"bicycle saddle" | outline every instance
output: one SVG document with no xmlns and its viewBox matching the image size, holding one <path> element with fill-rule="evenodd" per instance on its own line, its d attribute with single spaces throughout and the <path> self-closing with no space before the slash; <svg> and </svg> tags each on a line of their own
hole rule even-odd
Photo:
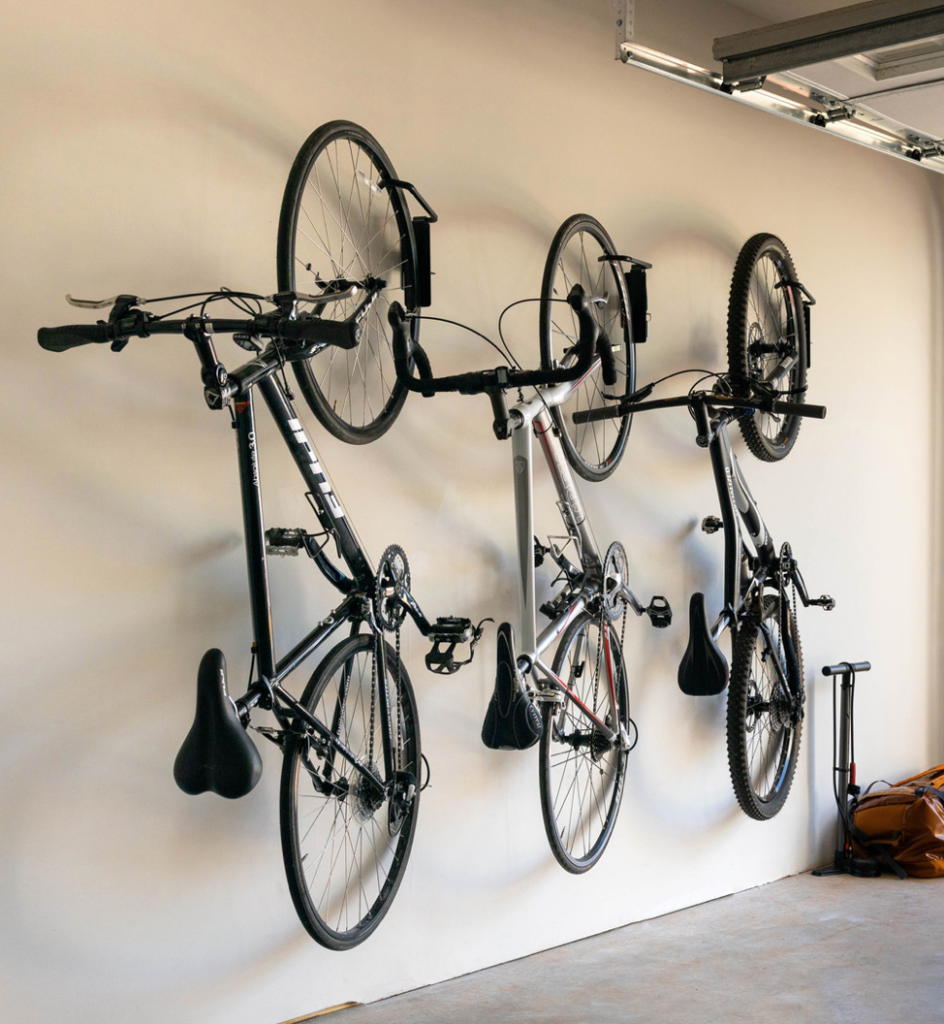
<svg viewBox="0 0 944 1024">
<path fill-rule="evenodd" d="M 524 750 L 538 742 L 543 732 L 543 722 L 539 711 L 527 694 L 515 664 L 513 627 L 507 622 L 498 626 L 497 637 L 498 653 L 496 683 L 486 714 L 481 734 L 483 743 L 491 749 L 507 749 Z"/>
<path fill-rule="evenodd" d="M 260 755 L 240 719 L 234 703 L 227 691 L 225 657 L 220 649 L 209 649 L 203 657 L 198 671 L 196 713 L 193 724 L 177 755 L 174 766 L 174 777 L 178 787 L 186 793 L 194 795 L 210 790 L 226 798 L 234 799 L 249 793 L 259 781 L 263 767 Z"/>
<path fill-rule="evenodd" d="M 689 614 L 690 620 L 690 633 L 689 642 L 678 669 L 678 684 L 684 694 L 696 696 L 716 695 L 723 692 L 728 683 L 729 670 L 725 656 L 710 635 L 707 623 L 704 594 L 696 591 L 691 597 Z"/>
</svg>

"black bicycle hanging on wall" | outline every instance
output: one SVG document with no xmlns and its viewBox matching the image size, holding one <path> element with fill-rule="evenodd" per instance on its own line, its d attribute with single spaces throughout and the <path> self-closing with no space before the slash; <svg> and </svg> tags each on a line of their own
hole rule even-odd
<svg viewBox="0 0 944 1024">
<path fill-rule="evenodd" d="M 732 282 L 728 315 L 728 373 L 702 375 L 686 396 L 648 400 L 658 381 L 609 406 L 573 413 L 575 425 L 603 421 L 626 414 L 685 405 L 696 422 L 696 444 L 709 450 L 722 517 L 705 517 L 701 527 L 707 534 L 724 531 L 724 607 L 709 627 L 703 593 L 693 593 L 690 603 L 690 639 L 678 671 L 679 686 L 686 694 L 702 696 L 721 694 L 729 684 L 726 731 L 730 775 L 740 807 L 753 819 L 771 819 L 784 805 L 796 770 L 805 704 L 801 644 L 795 616 L 797 601 L 831 610 L 835 603 L 829 595 L 811 599 L 789 542 L 776 546 L 752 496 L 728 436 L 728 426 L 736 421 L 751 452 L 765 461 L 779 461 L 793 448 L 802 417 L 824 418 L 826 408 L 803 403 L 810 356 L 810 307 L 815 300 L 798 280 L 787 249 L 778 237 L 762 233 L 749 239 L 738 257 Z M 716 643 L 727 628 L 732 634 L 732 667 Z M 697 389 L 707 375 L 715 381 L 711 389 Z"/>
<path fill-rule="evenodd" d="M 236 433 L 253 627 L 252 666 L 246 693 L 231 699 L 223 652 L 207 650 L 198 672 L 196 718 L 173 766 L 176 783 L 189 794 L 211 791 L 233 799 L 244 795 L 258 783 L 263 764 L 248 728 L 278 745 L 283 754 L 280 812 L 283 858 L 291 895 L 301 921 L 313 938 L 330 949 L 348 949 L 369 937 L 391 905 L 410 855 L 424 776 L 418 712 L 411 682 L 400 656 L 400 627 L 408 615 L 433 645 L 425 663 L 435 673 L 452 673 L 469 660 L 481 633 L 468 619 L 448 617 L 429 622 L 412 596 L 410 570 L 404 550 L 391 544 L 376 564 L 369 559 L 294 407 L 283 369 L 290 364 L 321 418 L 361 438 L 387 429 L 406 396 L 383 367 L 392 356 L 386 313 L 392 297 L 414 309 L 428 293 L 429 262 L 419 261 L 405 193 L 417 190 L 397 179 L 383 151 L 365 130 L 347 122 L 334 122 L 316 130 L 300 152 L 286 190 L 279 236 L 279 279 L 284 288 L 272 297 L 223 290 L 147 301 L 129 294 L 101 302 L 69 301 L 84 308 L 111 308 L 107 322 L 39 329 L 39 345 L 56 353 L 90 343 L 107 343 L 117 353 L 132 339 L 172 333 L 189 339 L 199 358 L 204 396 L 211 410 L 228 410 Z M 341 595 L 341 603 L 280 657 L 276 652 L 266 554 L 306 555 Z M 318 528 L 265 528 L 255 417 L 255 394 L 260 393 L 299 472 Z M 287 678 L 345 626 L 349 634 L 323 655 L 298 700 L 286 688 Z M 225 333 L 252 356 L 230 371 L 219 360 L 213 337 Z M 239 308 L 239 319 L 209 315 L 209 307 L 222 302 Z M 275 727 L 250 726 L 257 708 L 273 712 Z M 143 307 L 166 303 L 176 307 L 161 315 Z M 328 554 L 334 544 L 346 572 Z"/>
</svg>

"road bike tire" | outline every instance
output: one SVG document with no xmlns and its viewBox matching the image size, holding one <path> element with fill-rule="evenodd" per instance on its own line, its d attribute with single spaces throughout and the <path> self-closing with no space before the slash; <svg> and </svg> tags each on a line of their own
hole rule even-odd
<svg viewBox="0 0 944 1024">
<path fill-rule="evenodd" d="M 565 300 L 574 283 L 582 284 L 599 325 L 604 329 L 613 349 L 617 378 L 615 385 L 605 385 L 601 363 L 576 385 L 568 402 L 551 410 L 568 462 L 581 477 L 592 482 L 604 479 L 614 471 L 624 452 L 631 425 L 631 415 L 576 425 L 570 417 L 574 411 L 593 410 L 608 406 L 635 390 L 635 351 L 632 338 L 627 287 L 620 263 L 599 260 L 600 256 L 615 256 L 615 247 L 603 226 L 594 217 L 581 213 L 568 218 L 558 230 L 552 242 L 545 265 L 540 302 L 540 350 L 542 370 L 549 370 L 573 361 L 579 335 L 577 315 Z M 606 299 L 602 304 L 593 303 L 593 299 Z"/>
<path fill-rule="evenodd" d="M 393 732 L 399 737 L 396 754 L 400 771 L 412 773 L 416 781 L 412 799 L 397 800 L 375 798 L 356 769 L 336 753 L 315 754 L 313 742 L 296 735 L 287 739 L 281 780 L 280 817 L 283 857 L 290 893 L 301 923 L 317 942 L 333 950 L 346 950 L 360 943 L 374 931 L 390 907 L 403 876 L 413 843 L 420 791 L 420 742 L 417 710 L 412 686 L 394 651 L 387 646 L 386 655 Z M 383 778 L 384 760 L 379 696 L 374 661 L 377 640 L 372 633 L 348 637 L 329 652 L 312 676 L 300 702 L 361 760 L 373 766 Z M 328 795 L 315 789 L 314 776 L 341 785 L 341 795 Z"/>
<path fill-rule="evenodd" d="M 611 745 L 567 697 L 562 705 L 545 704 L 543 708 L 544 727 L 539 755 L 541 804 L 546 833 L 555 858 L 567 871 L 577 874 L 587 871 L 598 862 L 612 835 L 623 793 L 628 755 L 618 741 Z M 629 696 L 620 643 L 610 623 L 605 624 L 615 673 L 616 708 L 614 709 L 604 662 L 606 652 L 599 652 L 600 618 L 585 612 L 569 626 L 559 644 L 552 668 L 585 705 L 607 724 L 617 721 L 629 732 Z"/>
<path fill-rule="evenodd" d="M 386 282 L 361 322 L 363 333 L 357 346 L 346 350 L 328 344 L 293 366 L 302 394 L 325 429 L 350 444 L 370 443 L 387 431 L 398 415 L 408 391 L 396 378 L 388 310 L 392 301 L 399 301 L 409 314 L 417 308 L 417 248 L 406 199 L 400 188 L 384 187 L 382 182 L 397 179 L 388 156 L 369 132 L 352 122 L 334 121 L 321 126 L 304 143 L 291 170 L 282 202 L 277 245 L 278 290 L 319 295 L 330 281 L 375 279 Z M 357 297 L 328 304 L 299 302 L 298 315 L 313 314 L 332 320 L 345 320 L 353 314 Z M 411 321 L 414 339 L 419 322 Z"/>
<path fill-rule="evenodd" d="M 769 647 L 756 610 L 748 615 L 739 626 L 734 644 L 727 708 L 727 743 L 730 774 L 739 805 L 748 816 L 758 820 L 770 819 L 780 811 L 788 796 L 796 770 L 801 739 L 803 703 L 802 652 L 793 609 L 787 608 L 793 641 L 783 635 L 779 597 L 768 596 L 764 601 L 764 621 L 772 634 Z M 778 658 L 787 678 L 791 680 L 799 697 L 786 692 L 772 665 L 771 657 Z"/>
<path fill-rule="evenodd" d="M 779 400 L 803 402 L 808 368 L 808 350 L 804 309 L 793 284 L 798 280 L 792 260 L 784 243 L 775 235 L 760 233 L 751 237 L 742 248 L 736 262 L 729 298 L 727 329 L 728 364 L 736 397 L 750 397 L 750 383 L 764 382 L 784 358 L 795 359 L 792 367 L 773 387 Z M 749 450 L 761 461 L 779 461 L 789 453 L 797 439 L 801 417 L 758 411 L 751 418 L 741 417 L 737 421 Z"/>
</svg>

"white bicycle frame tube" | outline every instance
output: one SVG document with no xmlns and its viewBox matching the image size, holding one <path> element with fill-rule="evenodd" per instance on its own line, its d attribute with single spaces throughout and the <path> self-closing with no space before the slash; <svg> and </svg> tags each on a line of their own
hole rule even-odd
<svg viewBox="0 0 944 1024">
<path fill-rule="evenodd" d="M 579 381 L 543 390 L 530 400 L 515 405 L 509 412 L 515 425 L 512 440 L 519 576 L 520 644 L 518 655 L 532 665 L 536 663 L 538 655 L 558 637 L 565 626 L 584 606 L 583 598 L 541 634 L 537 636 L 534 560 L 533 465 L 533 434 L 539 437 L 564 516 L 569 518 L 580 544 L 580 554 L 583 565 L 601 564 L 602 559 L 574 480 L 549 413 L 549 408 L 562 404 L 578 385 Z"/>
</svg>

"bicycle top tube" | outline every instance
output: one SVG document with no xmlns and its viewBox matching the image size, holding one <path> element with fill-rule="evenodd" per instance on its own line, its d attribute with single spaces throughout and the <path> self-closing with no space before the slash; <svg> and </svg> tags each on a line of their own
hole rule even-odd
<svg viewBox="0 0 944 1024">
<path fill-rule="evenodd" d="M 578 315 L 579 335 L 577 358 L 573 365 L 549 370 L 523 370 L 502 366 L 492 369 L 440 377 L 433 377 L 428 357 L 419 344 L 408 339 L 406 326 L 407 316 L 399 303 L 392 303 L 387 318 L 394 332 L 394 356 L 398 380 L 406 387 L 427 397 L 440 392 L 455 392 L 472 395 L 515 387 L 542 387 L 576 382 L 592 370 L 595 359 L 599 328 L 590 311 L 589 304 L 582 288 L 575 284 L 567 300 Z M 412 375 L 411 360 L 419 374 L 419 379 Z"/>
</svg>

